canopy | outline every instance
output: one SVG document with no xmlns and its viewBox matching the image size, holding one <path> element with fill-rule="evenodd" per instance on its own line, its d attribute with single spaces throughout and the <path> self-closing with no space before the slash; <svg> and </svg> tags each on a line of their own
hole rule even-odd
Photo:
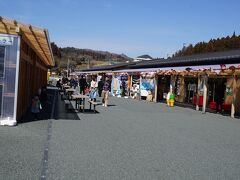
<svg viewBox="0 0 240 180">
<path fill-rule="evenodd" d="M 43 62 L 46 66 L 54 66 L 54 60 L 51 48 L 48 31 L 49 30 L 36 27 L 31 26 L 31 25 L 20 23 L 15 20 L 11 20 L 0 16 L 0 33 L 5 34 L 17 35 L 21 35 L 21 36 L 31 47 Z"/>
</svg>

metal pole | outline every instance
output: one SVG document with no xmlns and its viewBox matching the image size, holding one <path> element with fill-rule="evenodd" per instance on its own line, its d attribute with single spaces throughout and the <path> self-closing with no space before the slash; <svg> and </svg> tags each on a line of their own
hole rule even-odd
<svg viewBox="0 0 240 180">
<path fill-rule="evenodd" d="M 69 76 L 69 60 L 68 58 L 67 65 L 67 79 Z"/>
<path fill-rule="evenodd" d="M 88 58 L 88 69 L 90 69 L 90 58 Z"/>
</svg>

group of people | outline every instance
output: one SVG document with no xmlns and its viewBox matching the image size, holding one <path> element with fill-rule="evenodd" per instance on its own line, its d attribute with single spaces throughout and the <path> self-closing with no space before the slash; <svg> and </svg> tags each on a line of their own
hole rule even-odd
<svg viewBox="0 0 240 180">
<path fill-rule="evenodd" d="M 108 96 L 111 89 L 111 82 L 109 78 L 110 77 L 105 77 L 105 79 L 104 81 L 101 77 L 100 81 L 97 82 L 96 78 L 92 78 L 91 84 L 90 87 L 90 94 L 89 92 L 90 99 L 96 102 L 96 101 L 97 91 L 100 98 L 101 96 L 102 98 L 102 105 L 105 107 L 109 106 L 108 105 Z M 85 88 L 87 88 L 83 86 L 81 87 L 80 85 L 80 91 Z"/>
<path fill-rule="evenodd" d="M 90 83 L 88 83 L 86 77 L 82 75 L 78 81 L 75 80 L 77 79 L 72 78 L 68 81 L 66 81 L 66 78 L 63 78 L 62 81 L 60 80 L 58 81 L 56 86 L 59 88 L 60 88 L 62 84 L 61 82 L 70 83 L 69 84 L 70 86 L 74 88 L 75 88 L 79 85 L 80 90 L 80 94 L 89 94 L 89 96 L 92 101 L 96 101 L 97 93 L 99 97 L 102 97 L 102 103 L 104 107 L 107 107 L 108 103 L 108 95 L 111 89 L 111 83 L 110 78 L 106 76 L 104 79 L 102 77 L 98 82 L 96 77 L 92 77 L 92 79 Z"/>
</svg>

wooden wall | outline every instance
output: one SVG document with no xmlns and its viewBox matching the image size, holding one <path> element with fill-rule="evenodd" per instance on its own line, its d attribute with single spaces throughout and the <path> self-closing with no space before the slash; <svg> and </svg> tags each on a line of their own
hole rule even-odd
<svg viewBox="0 0 240 180">
<path fill-rule="evenodd" d="M 47 67 L 43 64 L 42 64 L 40 59 L 39 58 L 33 50 L 30 45 L 26 43 L 28 41 L 25 41 L 22 37 L 21 41 L 20 52 L 19 74 L 18 94 L 17 109 L 17 119 L 21 118 L 26 112 L 31 105 L 31 101 L 34 95 L 38 93 L 38 89 L 42 87 L 47 85 Z"/>
</svg>

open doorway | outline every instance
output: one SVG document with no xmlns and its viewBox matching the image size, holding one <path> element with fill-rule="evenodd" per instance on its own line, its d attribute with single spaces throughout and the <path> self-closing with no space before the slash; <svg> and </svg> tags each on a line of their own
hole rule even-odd
<svg viewBox="0 0 240 180">
<path fill-rule="evenodd" d="M 194 96 L 196 95 L 197 91 L 197 85 L 198 79 L 194 77 L 187 77 L 183 80 L 185 81 L 184 85 L 185 83 L 185 98 L 184 102 L 189 104 L 193 104 L 194 103 L 193 99 L 194 101 Z"/>
<path fill-rule="evenodd" d="M 157 90 L 157 101 L 164 101 L 165 97 L 169 90 L 170 86 L 171 76 L 163 76 L 159 75 L 158 77 Z"/>
</svg>

